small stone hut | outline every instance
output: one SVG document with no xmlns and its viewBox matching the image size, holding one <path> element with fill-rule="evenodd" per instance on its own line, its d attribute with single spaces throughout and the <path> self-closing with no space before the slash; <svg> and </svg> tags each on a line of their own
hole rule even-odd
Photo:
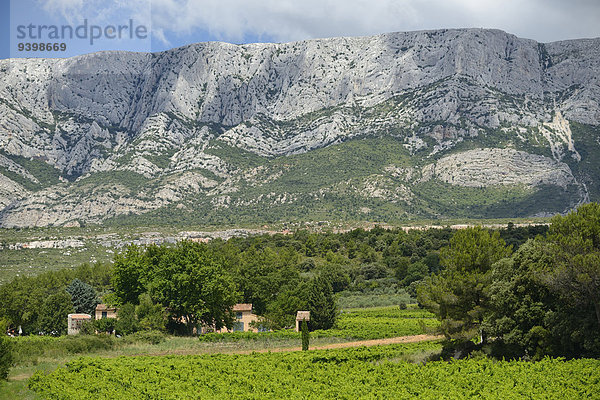
<svg viewBox="0 0 600 400">
<path fill-rule="evenodd" d="M 88 314 L 68 314 L 68 335 L 72 335 L 79 334 L 82 326 L 85 321 L 92 321 L 92 316 Z"/>
<path fill-rule="evenodd" d="M 301 322 L 304 321 L 310 321 L 310 311 L 299 311 L 297 312 L 296 321 L 296 331 L 299 332 L 301 327 Z"/>
</svg>

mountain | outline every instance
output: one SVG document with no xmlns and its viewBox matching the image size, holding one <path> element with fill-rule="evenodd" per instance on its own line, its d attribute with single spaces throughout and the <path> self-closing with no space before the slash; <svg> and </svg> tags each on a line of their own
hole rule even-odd
<svg viewBox="0 0 600 400">
<path fill-rule="evenodd" d="M 511 217 L 554 214 L 600 198 L 600 39 L 583 39 L 542 44 L 497 30 L 455 29 L 386 34 L 371 37 L 323 39 L 281 44 L 255 44 L 199 43 L 159 53 L 100 52 L 66 59 L 13 59 L 0 61 L 0 226 L 9 227 L 92 224 L 185 223 L 215 224 L 304 219 L 378 220 L 395 221 L 412 218 L 481 217 Z"/>
</svg>

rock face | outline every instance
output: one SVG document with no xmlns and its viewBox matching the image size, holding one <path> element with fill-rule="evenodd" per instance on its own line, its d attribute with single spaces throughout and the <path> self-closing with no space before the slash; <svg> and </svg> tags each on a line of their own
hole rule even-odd
<svg viewBox="0 0 600 400">
<path fill-rule="evenodd" d="M 412 164 L 422 168 L 436 158 L 433 179 L 464 187 L 507 185 L 578 187 L 559 211 L 563 211 L 589 198 L 587 183 L 598 177 L 582 167 L 582 155 L 570 126 L 575 123 L 593 129 L 600 124 L 600 38 L 542 44 L 495 30 L 459 29 L 386 34 L 372 37 L 313 40 L 283 44 L 252 44 L 200 43 L 155 54 L 103 52 L 66 59 L 13 59 L 0 61 L 0 223 L 4 226 L 67 224 L 75 221 L 100 223 L 106 219 L 128 214 L 139 214 L 176 205 L 180 211 L 205 203 L 227 208 L 235 204 L 258 204 L 266 198 L 289 204 L 323 193 L 340 193 L 342 181 L 299 194 L 294 183 L 287 180 L 285 162 L 277 170 L 266 166 L 274 158 L 301 154 L 308 158 L 312 151 L 363 137 L 395 137 L 412 156 Z M 373 189 L 373 198 L 409 200 L 412 196 L 410 185 L 376 178 L 388 174 L 383 169 L 359 184 Z M 248 174 L 262 164 L 254 189 L 279 180 L 278 192 L 247 191 Z M 478 141 L 478 148 L 499 148 L 490 152 L 480 150 L 459 151 L 462 144 Z"/>
<path fill-rule="evenodd" d="M 435 163 L 424 167 L 424 179 L 435 177 L 444 182 L 459 186 L 472 187 L 482 187 L 498 185 L 516 185 L 521 184 L 530 186 L 549 185 L 555 185 L 565 188 L 571 184 L 577 184 L 568 165 L 550 158 L 511 149 L 477 149 L 450 155 L 442 158 Z"/>
</svg>

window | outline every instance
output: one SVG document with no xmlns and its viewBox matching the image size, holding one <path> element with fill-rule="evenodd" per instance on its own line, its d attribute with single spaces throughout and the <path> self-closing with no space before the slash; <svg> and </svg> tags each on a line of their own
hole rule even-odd
<svg viewBox="0 0 600 400">
<path fill-rule="evenodd" d="M 107 313 L 108 312 L 104 311 L 102 313 L 102 319 L 108 318 L 107 317 Z"/>
<path fill-rule="evenodd" d="M 236 319 L 242 319 L 243 313 L 241 312 L 237 312 L 236 315 Z"/>
<path fill-rule="evenodd" d="M 233 326 L 233 331 L 236 332 L 243 332 L 244 330 L 244 323 L 242 322 L 235 322 Z"/>
</svg>

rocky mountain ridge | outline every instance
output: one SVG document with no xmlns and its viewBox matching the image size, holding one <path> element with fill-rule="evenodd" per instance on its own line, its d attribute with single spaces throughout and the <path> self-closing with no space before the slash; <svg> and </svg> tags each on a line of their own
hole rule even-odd
<svg viewBox="0 0 600 400">
<path fill-rule="evenodd" d="M 593 157 L 600 120 L 600 38 L 542 44 L 495 30 L 458 29 L 385 34 L 371 37 L 324 39 L 282 44 L 252 44 L 200 43 L 159 53 L 102 52 L 66 59 L 13 59 L 0 61 L 0 222 L 2 226 L 35 226 L 132 221 L 138 216 L 170 220 L 166 215 L 177 215 L 180 220 L 217 223 L 221 220 L 301 218 L 332 215 L 339 218 L 392 219 L 456 216 L 477 206 L 475 188 L 484 190 L 493 201 L 474 215 L 488 216 L 494 201 L 511 216 L 561 212 L 597 196 L 597 172 Z M 339 152 L 353 159 L 352 148 L 359 147 L 369 168 L 335 157 Z M 552 197 L 552 203 L 535 205 L 535 196 Z M 442 194 L 445 204 L 435 204 L 434 190 Z M 323 172 L 323 158 L 336 160 Z"/>
</svg>

